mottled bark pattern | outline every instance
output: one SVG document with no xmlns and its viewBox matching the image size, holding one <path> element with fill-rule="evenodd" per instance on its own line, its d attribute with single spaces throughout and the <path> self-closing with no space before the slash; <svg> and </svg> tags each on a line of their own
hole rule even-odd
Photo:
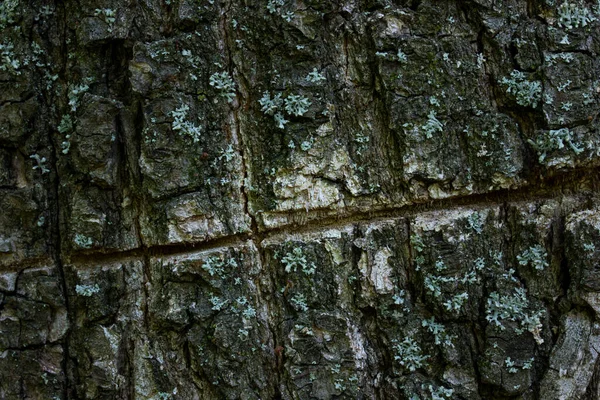
<svg viewBox="0 0 600 400">
<path fill-rule="evenodd" d="M 600 159 L 600 3 L 587 0 L 5 0 L 0 3 L 0 289 L 0 399 L 524 399 L 599 399 L 600 393 L 600 205 L 598 174 Z"/>
</svg>

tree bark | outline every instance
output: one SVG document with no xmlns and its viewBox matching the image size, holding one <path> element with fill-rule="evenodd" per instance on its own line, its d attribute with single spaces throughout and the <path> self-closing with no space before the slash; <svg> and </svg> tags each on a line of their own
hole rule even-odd
<svg viewBox="0 0 600 400">
<path fill-rule="evenodd" d="M 600 5 L 591 1 L 529 0 L 107 0 L 97 1 L 6 0 L 0 4 L 0 252 L 0 399 L 588 399 L 600 399 L 600 205 L 599 196 Z"/>
</svg>

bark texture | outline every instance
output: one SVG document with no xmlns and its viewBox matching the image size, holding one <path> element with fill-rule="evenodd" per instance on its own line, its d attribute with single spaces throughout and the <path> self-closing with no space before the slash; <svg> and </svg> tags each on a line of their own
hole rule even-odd
<svg viewBox="0 0 600 400">
<path fill-rule="evenodd" d="M 65 0 L 4 0 L 0 5 L 0 283 L 0 399 L 532 399 L 599 399 L 600 393 L 600 207 L 598 167 L 600 163 L 600 2 L 578 0 Z"/>
</svg>

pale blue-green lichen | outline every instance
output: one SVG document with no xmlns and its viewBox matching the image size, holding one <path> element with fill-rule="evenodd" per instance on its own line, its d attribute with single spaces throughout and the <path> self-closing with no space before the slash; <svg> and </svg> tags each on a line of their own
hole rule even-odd
<svg viewBox="0 0 600 400">
<path fill-rule="evenodd" d="M 86 297 L 90 297 L 96 293 L 100 292 L 100 287 L 96 284 L 94 285 L 76 285 L 76 286 L 75 290 L 78 295 Z"/>
<path fill-rule="evenodd" d="M 558 25 L 568 30 L 581 27 L 585 27 L 590 23 L 596 20 L 596 17 L 592 14 L 588 8 L 574 2 L 564 1 L 558 8 L 557 12 L 558 16 Z"/>
<path fill-rule="evenodd" d="M 285 109 L 289 115 L 301 116 L 305 114 L 308 110 L 311 104 L 308 98 L 298 95 L 291 94 L 284 99 L 285 105 Z"/>
<path fill-rule="evenodd" d="M 435 345 L 441 345 L 447 347 L 454 348 L 452 341 L 455 337 L 447 333 L 446 328 L 441 323 L 435 322 L 435 318 L 431 317 L 430 319 L 424 319 L 422 322 L 422 327 L 426 327 L 428 331 L 434 335 Z"/>
<path fill-rule="evenodd" d="M 512 321 L 518 323 L 518 327 L 514 328 L 517 335 L 527 331 L 533 334 L 535 340 L 539 344 L 544 342 L 541 336 L 541 331 L 542 325 L 541 320 L 544 310 L 530 310 L 531 307 L 524 288 L 515 288 L 514 293 L 507 295 L 503 295 L 496 292 L 492 292 L 487 300 L 486 311 L 486 320 L 501 330 L 507 329 L 502 321 Z"/>
<path fill-rule="evenodd" d="M 227 72 L 216 72 L 209 77 L 209 85 L 213 87 L 219 91 L 221 96 L 225 98 L 228 103 L 232 103 L 236 95 L 235 90 L 235 84 L 233 80 Z"/>
<path fill-rule="evenodd" d="M 282 259 L 282 262 L 285 266 L 286 273 L 295 272 L 299 269 L 304 273 L 308 275 L 314 275 L 316 268 L 315 263 L 307 261 L 306 257 L 303 253 L 301 247 L 297 247 L 292 250 L 292 252 L 288 252 Z"/>
<path fill-rule="evenodd" d="M 41 156 L 37 154 L 34 154 L 29 157 L 37 162 L 36 163 L 33 167 L 33 171 L 39 169 L 42 173 L 43 174 L 49 173 L 50 171 L 46 166 L 46 158 Z"/>
<path fill-rule="evenodd" d="M 519 255 L 517 255 L 517 259 L 520 265 L 524 266 L 529 265 L 533 266 L 537 270 L 544 270 L 549 265 L 547 261 L 547 252 L 541 245 L 536 245 L 529 248 L 524 251 Z"/>
<path fill-rule="evenodd" d="M 427 355 L 423 355 L 422 350 L 415 340 L 407 336 L 402 342 L 393 339 L 392 349 L 394 350 L 394 360 L 398 362 L 403 367 L 413 372 L 417 369 L 425 366 L 425 361 L 431 356 Z"/>
<path fill-rule="evenodd" d="M 537 81 L 528 81 L 523 72 L 517 70 L 513 70 L 510 75 L 510 79 L 505 77 L 499 82 L 507 87 L 507 93 L 508 93 L 515 97 L 517 104 L 527 107 L 536 107 L 541 100 L 542 90 L 541 82 Z"/>
<path fill-rule="evenodd" d="M 72 119 L 69 114 L 63 115 L 59 124 L 57 128 L 58 132 L 65 135 L 66 140 L 61 143 L 62 151 L 63 154 L 68 154 L 71 144 L 69 139 L 71 138 L 71 133 L 74 127 Z"/>
<path fill-rule="evenodd" d="M 432 110 L 429 112 L 427 121 L 421 128 L 425 134 L 428 139 L 432 138 L 436 132 L 443 132 L 443 125 L 437 118 L 436 112 Z"/>
<path fill-rule="evenodd" d="M 4 29 L 9 25 L 15 22 L 15 18 L 19 15 L 19 6 L 20 8 L 19 0 L 5 0 L 0 3 L 0 29 Z"/>
<path fill-rule="evenodd" d="M 183 104 L 178 108 L 172 111 L 171 115 L 173 118 L 172 127 L 173 131 L 177 131 L 183 136 L 190 137 L 194 143 L 198 143 L 201 138 L 202 131 L 201 127 L 196 125 L 188 120 L 187 119 L 187 114 L 189 110 L 189 106 L 187 104 Z"/>
<path fill-rule="evenodd" d="M 106 9 L 95 9 L 95 11 L 94 15 L 98 17 L 102 17 L 104 21 L 107 25 L 107 29 L 109 33 L 113 32 L 114 26 L 115 21 L 116 23 L 116 14 L 115 10 L 108 8 L 104 8 Z"/>
<path fill-rule="evenodd" d="M 93 244 L 93 242 L 92 238 L 91 238 L 79 233 L 76 233 L 74 237 L 74 241 L 76 245 L 82 248 L 88 249 L 89 247 L 90 249 Z"/>
<path fill-rule="evenodd" d="M 290 299 L 290 303 L 296 307 L 294 308 L 300 309 L 300 310 L 305 312 L 309 310 L 306 297 L 303 294 L 299 293 L 295 295 Z"/>
<path fill-rule="evenodd" d="M 538 159 L 540 163 L 544 162 L 549 152 L 550 152 L 562 149 L 567 146 L 577 155 L 583 152 L 584 148 L 574 140 L 574 135 L 572 131 L 567 128 L 562 128 L 555 130 L 551 130 L 538 136 L 534 142 L 531 138 L 528 142 L 539 154 Z"/>
<path fill-rule="evenodd" d="M 324 81 L 326 80 L 325 76 L 318 72 L 316 68 L 314 68 L 312 72 L 308 73 L 308 74 L 305 79 L 309 82 L 320 84 Z"/>
</svg>

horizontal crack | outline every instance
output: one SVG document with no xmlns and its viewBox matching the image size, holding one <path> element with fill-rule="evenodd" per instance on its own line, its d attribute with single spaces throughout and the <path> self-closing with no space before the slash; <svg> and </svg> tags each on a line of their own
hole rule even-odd
<svg viewBox="0 0 600 400">
<path fill-rule="evenodd" d="M 146 251 L 148 257 L 153 257 L 195 253 L 200 251 L 209 250 L 222 247 L 231 247 L 238 246 L 251 239 L 251 234 L 238 234 L 194 243 L 186 243 L 158 245 L 118 252 L 102 253 L 95 253 L 75 254 L 71 256 L 71 263 L 80 266 L 87 264 L 96 265 L 100 262 L 102 263 L 121 262 L 128 260 L 143 260 Z"/>
<path fill-rule="evenodd" d="M 263 237 L 271 237 L 285 234 L 309 232 L 321 229 L 338 227 L 360 222 L 382 220 L 392 218 L 410 217 L 424 212 L 450 210 L 462 207 L 491 207 L 509 203 L 544 200 L 571 195 L 581 195 L 598 192 L 600 167 L 573 171 L 545 179 L 534 185 L 529 185 L 515 189 L 505 189 L 487 193 L 459 196 L 407 205 L 386 207 L 366 211 L 362 210 L 351 210 L 346 208 L 311 211 L 301 214 L 306 222 L 302 224 L 292 222 L 284 226 L 263 230 Z M 275 215 L 288 215 L 292 217 L 300 213 L 271 213 Z M 334 216 L 321 217 L 325 212 L 336 212 Z"/>
<path fill-rule="evenodd" d="M 199 242 L 158 245 L 118 252 L 88 252 L 71 255 L 71 262 L 78 264 L 89 264 L 121 262 L 127 259 L 142 259 L 145 251 L 152 257 L 191 253 L 222 247 L 238 246 L 249 240 L 258 239 L 258 246 L 264 240 L 290 234 L 300 234 L 330 228 L 342 227 L 361 222 L 375 222 L 380 220 L 413 216 L 417 214 L 432 211 L 450 210 L 461 207 L 491 207 L 507 203 L 544 200 L 572 195 L 581 195 L 597 193 L 600 168 L 591 168 L 572 171 L 544 179 L 535 184 L 516 189 L 506 189 L 487 193 L 448 198 L 409 205 L 386 207 L 375 210 L 349 210 L 344 208 L 327 210 L 337 215 L 317 219 L 324 210 L 302 213 L 305 224 L 291 223 L 284 226 L 263 230 L 258 236 L 256 232 L 239 234 Z M 301 212 L 287 214 L 291 217 Z"/>
<path fill-rule="evenodd" d="M 34 344 L 29 344 L 21 346 L 11 347 L 4 347 L 2 351 L 38 351 L 46 349 L 49 346 L 56 346 L 65 344 L 63 340 L 57 341 L 50 341 L 42 343 Z"/>
</svg>

